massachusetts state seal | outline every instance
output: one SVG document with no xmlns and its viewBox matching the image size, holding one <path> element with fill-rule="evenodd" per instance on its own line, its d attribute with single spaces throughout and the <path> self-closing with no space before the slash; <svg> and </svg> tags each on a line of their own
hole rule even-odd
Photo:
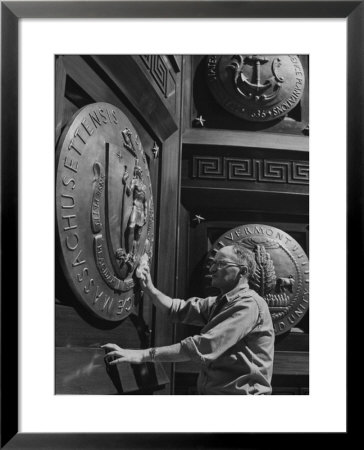
<svg viewBox="0 0 364 450">
<path fill-rule="evenodd" d="M 298 55 L 238 55 L 226 56 L 208 56 L 207 61 L 207 80 L 211 93 L 219 104 L 225 109 L 234 115 L 249 121 L 260 122 L 270 121 L 284 116 L 296 106 L 301 98 L 304 90 L 305 77 L 303 68 Z"/>
<path fill-rule="evenodd" d="M 250 224 L 237 227 L 223 234 L 213 245 L 205 261 L 205 270 L 208 271 L 216 253 L 222 247 L 236 243 L 243 245 L 255 254 L 256 270 L 250 281 L 250 287 L 256 291 L 267 302 L 272 317 L 276 335 L 282 334 L 297 324 L 307 312 L 309 303 L 309 264 L 308 259 L 303 249 L 293 238 L 283 231 L 271 226 L 258 224 Z M 209 296 L 210 287 L 206 285 L 206 292 Z"/>
<path fill-rule="evenodd" d="M 136 304 L 136 294 L 140 291 L 134 275 L 138 263 L 149 264 L 152 257 L 154 233 L 154 212 L 151 182 L 146 157 L 135 129 L 125 114 L 114 106 L 106 103 L 96 103 L 87 106 L 77 112 L 73 117 L 62 135 L 57 151 L 58 163 L 56 181 L 56 196 L 57 230 L 61 252 L 61 262 L 67 280 L 77 299 L 97 316 L 110 321 L 118 321 L 130 314 Z"/>
</svg>

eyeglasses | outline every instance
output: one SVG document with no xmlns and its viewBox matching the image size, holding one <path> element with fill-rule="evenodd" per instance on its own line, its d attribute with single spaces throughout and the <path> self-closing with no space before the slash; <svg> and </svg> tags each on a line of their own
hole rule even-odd
<svg viewBox="0 0 364 450">
<path fill-rule="evenodd" d="M 210 270 L 213 266 L 217 266 L 216 267 L 219 271 L 220 269 L 232 266 L 239 267 L 245 267 L 245 266 L 229 262 L 221 261 L 212 261 L 211 265 L 210 266 Z"/>
</svg>

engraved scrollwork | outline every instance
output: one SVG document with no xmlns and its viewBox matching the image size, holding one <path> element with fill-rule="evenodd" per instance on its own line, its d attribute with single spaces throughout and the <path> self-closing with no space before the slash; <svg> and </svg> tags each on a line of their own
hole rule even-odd
<svg viewBox="0 0 364 450">
<path fill-rule="evenodd" d="M 149 259 L 151 259 L 153 254 L 153 242 L 154 238 L 153 234 L 154 224 L 154 209 L 153 200 L 151 196 L 149 207 L 149 217 L 147 229 L 147 238 L 145 244 L 145 251 L 148 255 Z"/>
<path fill-rule="evenodd" d="M 93 233 L 97 233 L 101 231 L 102 227 L 101 218 L 100 204 L 105 184 L 105 174 L 104 170 L 102 166 L 99 162 L 95 162 L 93 167 L 94 173 L 94 181 L 96 184 L 94 188 L 92 197 L 91 218 L 92 229 Z"/>
</svg>

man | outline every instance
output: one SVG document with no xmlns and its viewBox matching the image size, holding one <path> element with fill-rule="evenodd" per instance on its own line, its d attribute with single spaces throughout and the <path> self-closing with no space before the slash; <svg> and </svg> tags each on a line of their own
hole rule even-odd
<svg viewBox="0 0 364 450">
<path fill-rule="evenodd" d="M 194 360 L 200 365 L 201 369 L 198 381 L 198 394 L 271 394 L 271 383 L 274 348 L 274 330 L 269 310 L 265 301 L 254 291 L 249 288 L 248 281 L 254 272 L 256 267 L 254 254 L 241 245 L 225 246 L 216 253 L 215 259 L 210 268 L 211 284 L 220 290 L 220 295 L 216 297 L 200 298 L 192 298 L 186 301 L 168 297 L 153 286 L 148 267 L 140 268 L 142 287 L 152 300 L 155 306 L 166 313 L 172 321 L 203 326 L 199 335 L 189 337 L 174 345 L 149 349 L 133 350 L 122 349 L 114 344 L 107 344 L 102 347 L 111 351 L 104 357 L 109 364 L 117 364 L 121 362 L 139 363 L 144 362 L 176 362 Z"/>
</svg>

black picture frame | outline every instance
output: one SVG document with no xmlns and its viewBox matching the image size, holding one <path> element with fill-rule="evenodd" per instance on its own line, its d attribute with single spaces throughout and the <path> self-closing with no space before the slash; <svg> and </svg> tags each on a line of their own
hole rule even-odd
<svg viewBox="0 0 364 450">
<path fill-rule="evenodd" d="M 107 18 L 111 17 L 142 18 L 347 18 L 347 73 L 349 82 L 347 88 L 347 237 L 348 255 L 363 254 L 363 172 L 364 136 L 362 99 L 364 95 L 364 1 L 239 1 L 180 1 L 101 1 L 89 2 L 88 7 L 84 8 L 84 2 L 70 1 L 37 1 L 1 1 L 1 300 L 1 448 L 11 449 L 122 448 L 255 448 L 261 443 L 260 438 L 272 443 L 276 438 L 280 448 L 286 442 L 292 444 L 297 439 L 287 436 L 264 433 L 260 436 L 250 432 L 242 438 L 240 433 L 195 434 L 143 433 L 139 434 L 117 433 L 18 433 L 18 327 L 17 322 L 18 310 L 18 234 L 18 21 L 23 18 Z M 351 297 L 351 292 L 364 267 L 363 262 L 356 263 L 349 257 L 347 263 L 347 299 Z M 346 438 L 349 436 L 350 424 L 348 420 L 348 433 L 337 433 Z M 304 439 L 310 442 L 308 432 Z M 11 289 L 11 302 L 8 294 Z"/>
</svg>

